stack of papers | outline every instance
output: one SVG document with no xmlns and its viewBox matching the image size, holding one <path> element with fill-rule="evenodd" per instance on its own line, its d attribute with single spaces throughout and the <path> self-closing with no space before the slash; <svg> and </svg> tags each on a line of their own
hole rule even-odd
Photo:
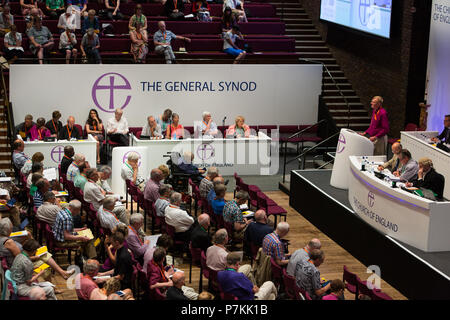
<svg viewBox="0 0 450 320">
<path fill-rule="evenodd" d="M 93 277 L 93 280 L 102 279 L 108 279 L 112 277 L 110 275 L 106 275 L 104 276 L 97 276 Z"/>
<path fill-rule="evenodd" d="M 49 181 L 57 180 L 57 175 L 56 168 L 48 168 L 43 171 L 43 177 Z"/>
<path fill-rule="evenodd" d="M 156 234 L 158 235 L 153 235 L 145 237 L 144 240 L 149 240 L 150 242 L 149 247 L 152 248 L 156 247 L 156 245 L 158 238 L 162 235 L 160 234 Z"/>
<path fill-rule="evenodd" d="M 242 212 L 244 218 L 247 218 L 254 217 L 255 213 L 252 211 L 247 210 L 247 211 Z"/>
<path fill-rule="evenodd" d="M 14 232 L 10 234 L 10 237 L 15 237 L 28 236 L 28 232 L 26 231 L 17 231 L 19 232 Z"/>
<path fill-rule="evenodd" d="M 49 252 L 48 251 L 48 250 L 46 246 L 41 246 L 43 247 L 38 248 L 36 252 L 36 256 L 40 256 L 39 257 Z"/>
<path fill-rule="evenodd" d="M 0 182 L 11 182 L 12 180 L 12 178 L 10 177 L 0 177 Z"/>
<path fill-rule="evenodd" d="M 66 191 L 59 191 L 56 195 L 56 197 L 64 197 L 68 196 L 68 192 Z"/>
<path fill-rule="evenodd" d="M 48 264 L 45 263 L 40 266 L 41 267 L 36 268 L 33 270 L 35 273 L 39 273 L 44 270 L 50 267 Z"/>
<path fill-rule="evenodd" d="M 91 230 L 89 229 L 84 229 L 86 230 L 79 231 L 78 230 L 77 235 L 86 237 L 90 239 L 90 240 L 94 239 L 94 237 Z"/>
</svg>

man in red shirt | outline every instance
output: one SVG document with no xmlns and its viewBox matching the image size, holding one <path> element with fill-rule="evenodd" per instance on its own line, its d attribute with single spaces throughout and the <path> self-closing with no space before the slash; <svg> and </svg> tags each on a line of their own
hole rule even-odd
<svg viewBox="0 0 450 320">
<path fill-rule="evenodd" d="M 371 108 L 373 109 L 371 121 L 369 128 L 364 132 L 358 134 L 365 136 L 371 140 L 374 144 L 374 155 L 385 155 L 387 146 L 387 134 L 389 131 L 389 123 L 387 114 L 386 110 L 382 106 L 383 102 L 383 98 L 379 96 L 375 96 L 371 101 Z"/>
</svg>

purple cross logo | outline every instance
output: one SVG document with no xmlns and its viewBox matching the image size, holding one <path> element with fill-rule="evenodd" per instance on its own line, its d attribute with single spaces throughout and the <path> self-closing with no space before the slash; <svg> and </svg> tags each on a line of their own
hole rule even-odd
<svg viewBox="0 0 450 320">
<path fill-rule="evenodd" d="M 214 157 L 215 151 L 213 146 L 209 144 L 201 144 L 197 149 L 197 154 L 200 159 L 204 161 Z"/>
<path fill-rule="evenodd" d="M 341 133 L 338 140 L 338 145 L 336 151 L 338 154 L 343 152 L 345 148 L 346 143 L 345 136 Z"/>
<path fill-rule="evenodd" d="M 368 8 L 370 8 L 371 4 L 371 0 L 360 0 L 359 9 L 359 17 L 360 21 L 363 26 L 366 26 L 370 17 L 370 14 Z"/>
<path fill-rule="evenodd" d="M 371 190 L 368 194 L 368 203 L 369 207 L 373 207 L 375 202 L 375 196 L 373 192 Z"/>
<path fill-rule="evenodd" d="M 114 98 L 114 94 L 115 90 L 132 90 L 131 86 L 128 80 L 122 75 L 117 73 L 112 72 L 104 74 L 97 79 L 94 84 L 92 88 L 92 98 L 95 105 L 100 109 L 104 111 L 109 113 L 113 113 L 116 108 L 124 109 L 129 103 L 131 99 L 131 95 L 128 95 L 123 105 L 118 104 L 120 103 L 115 103 Z M 98 101 L 97 92 L 99 90 L 109 90 L 109 102 L 106 107 Z M 108 80 L 102 81 L 105 77 Z"/>
<path fill-rule="evenodd" d="M 138 166 L 139 168 L 141 165 L 141 158 L 142 158 L 141 154 L 135 151 L 131 150 L 131 151 L 126 152 L 123 157 L 123 163 L 126 163 L 129 153 L 133 152 L 137 153 L 139 157 Z"/>
<path fill-rule="evenodd" d="M 55 146 L 51 151 L 51 159 L 55 162 L 59 164 L 61 161 L 64 154 L 64 146 L 60 145 L 59 146 Z"/>
</svg>

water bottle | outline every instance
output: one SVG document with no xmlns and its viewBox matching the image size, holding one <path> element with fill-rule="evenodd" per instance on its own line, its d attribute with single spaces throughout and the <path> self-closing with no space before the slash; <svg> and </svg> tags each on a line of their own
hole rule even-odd
<svg viewBox="0 0 450 320">
<path fill-rule="evenodd" d="M 177 140 L 177 136 L 175 131 L 172 136 L 172 140 Z"/>
<path fill-rule="evenodd" d="M 366 171 L 366 161 L 364 155 L 362 158 L 361 167 L 361 171 Z"/>
<path fill-rule="evenodd" d="M 374 163 L 372 160 L 370 170 L 371 174 L 374 174 Z"/>
</svg>

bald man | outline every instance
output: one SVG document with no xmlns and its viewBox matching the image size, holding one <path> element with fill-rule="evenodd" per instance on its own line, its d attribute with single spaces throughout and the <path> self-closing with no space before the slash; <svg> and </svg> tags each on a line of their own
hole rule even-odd
<svg viewBox="0 0 450 320">
<path fill-rule="evenodd" d="M 14 151 L 12 156 L 13 162 L 15 166 L 18 170 L 21 170 L 25 163 L 29 158 L 24 154 L 24 144 L 23 140 L 19 139 L 18 139 L 14 141 L 13 145 L 13 149 Z"/>
<path fill-rule="evenodd" d="M 172 278 L 173 286 L 168 289 L 166 295 L 166 299 L 169 300 L 189 300 L 184 294 L 182 287 L 184 286 L 185 282 L 185 276 L 183 272 L 178 271 L 173 274 Z"/>
<path fill-rule="evenodd" d="M 263 252 L 268 256 L 271 256 L 279 266 L 284 266 L 288 264 L 290 255 L 286 254 L 284 245 L 281 239 L 286 236 L 289 232 L 289 224 L 286 222 L 279 222 L 274 232 L 269 234 L 264 237 L 262 245 Z"/>
<path fill-rule="evenodd" d="M 394 172 L 398 170 L 402 167 L 402 163 L 400 162 L 399 155 L 402 149 L 403 149 L 402 145 L 398 142 L 395 142 L 392 146 L 392 150 L 393 156 L 390 160 L 386 162 L 382 165 L 378 166 L 378 170 L 381 171 L 385 169 L 392 171 L 390 172 Z"/>
<path fill-rule="evenodd" d="M 155 203 L 159 198 L 160 197 L 159 190 L 161 183 L 164 177 L 162 172 L 159 168 L 155 168 L 151 170 L 150 177 L 145 186 L 144 193 L 144 198 Z"/>
<path fill-rule="evenodd" d="M 220 184 L 225 184 L 225 181 L 223 177 L 219 175 L 218 177 L 213 178 L 213 187 L 209 192 L 207 196 L 207 200 L 210 205 L 212 204 L 212 202 L 216 196 L 216 194 L 214 188 L 216 186 Z"/>
<path fill-rule="evenodd" d="M 155 32 L 153 38 L 155 49 L 155 53 L 159 55 L 164 55 L 167 64 L 175 63 L 175 56 L 172 49 L 171 45 L 171 41 L 174 39 L 183 40 L 189 42 L 191 41 L 190 38 L 175 35 L 172 31 L 166 30 L 166 26 L 164 21 L 158 21 L 158 28 L 159 30 Z"/>
<path fill-rule="evenodd" d="M 59 140 L 69 140 L 74 139 L 79 140 L 82 136 L 77 127 L 73 126 L 75 125 L 75 119 L 73 116 L 69 116 L 67 120 L 67 124 L 63 127 L 59 134 Z"/>
<path fill-rule="evenodd" d="M 127 120 L 123 115 L 123 110 L 118 107 L 115 111 L 114 117 L 108 120 L 106 126 L 106 131 L 111 141 L 117 142 L 121 146 L 129 146 L 129 137 L 128 139 L 129 128 Z"/>
<path fill-rule="evenodd" d="M 321 243 L 319 239 L 313 238 L 308 243 L 304 248 L 296 250 L 292 255 L 287 266 L 287 267 L 286 271 L 288 275 L 295 277 L 295 269 L 298 262 L 307 260 L 310 258 L 309 253 L 313 250 L 317 250 L 321 249 Z"/>
<path fill-rule="evenodd" d="M 268 225 L 268 218 L 264 210 L 259 210 L 255 212 L 255 222 L 250 223 L 247 228 L 244 235 L 246 237 L 244 238 L 246 243 L 253 243 L 255 246 L 260 247 L 262 246 L 262 242 L 265 236 L 273 232 L 273 228 Z"/>
<path fill-rule="evenodd" d="M 197 218 L 198 224 L 194 228 L 191 234 L 191 242 L 193 248 L 199 248 L 206 252 L 207 248 L 211 246 L 211 237 L 208 231 L 210 224 L 210 218 L 208 214 L 204 213 Z"/>
</svg>

